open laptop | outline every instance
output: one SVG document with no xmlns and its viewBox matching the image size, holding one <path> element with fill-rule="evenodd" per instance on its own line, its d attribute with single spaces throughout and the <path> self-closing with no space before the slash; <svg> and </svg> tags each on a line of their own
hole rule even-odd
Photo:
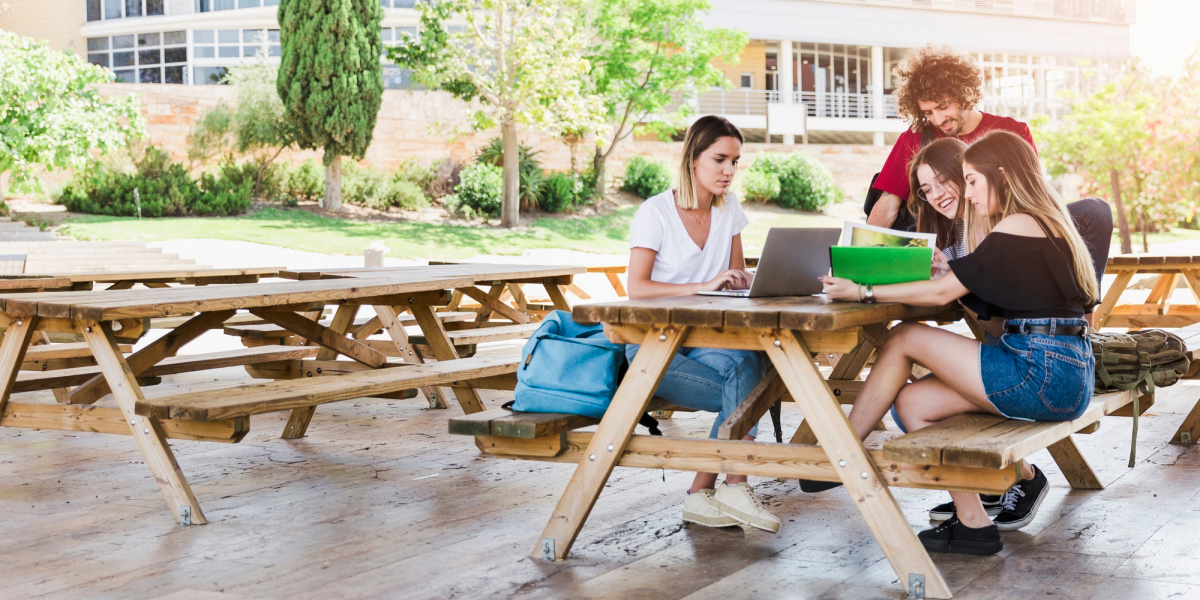
<svg viewBox="0 0 1200 600">
<path fill-rule="evenodd" d="M 842 228 L 771 228 L 768 233 L 762 254 L 751 287 L 743 290 L 701 291 L 701 295 L 757 298 L 764 297 L 812 295 L 822 293 L 823 287 L 816 277 L 829 274 L 830 268 L 829 247 L 837 244 L 842 234 Z"/>
</svg>

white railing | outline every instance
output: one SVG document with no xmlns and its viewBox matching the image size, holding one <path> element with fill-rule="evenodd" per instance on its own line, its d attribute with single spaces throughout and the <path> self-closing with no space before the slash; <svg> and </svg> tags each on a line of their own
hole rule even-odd
<svg viewBox="0 0 1200 600">
<path fill-rule="evenodd" d="M 775 91 L 751 90 L 728 90 L 717 88 L 710 91 L 700 94 L 698 100 L 698 114 L 752 115 L 765 115 L 767 103 L 779 103 L 779 93 Z"/>
<path fill-rule="evenodd" d="M 823 0 L 830 2 L 911 8 L 936 9 L 975 13 L 1009 15 L 1129 24 L 1133 23 L 1135 15 L 1135 0 Z"/>
<path fill-rule="evenodd" d="M 698 96 L 698 114 L 753 115 L 766 115 L 767 104 L 781 102 L 780 92 L 760 90 L 729 90 L 715 88 Z M 873 97 L 869 94 L 839 93 L 793 92 L 792 102 L 806 105 L 809 117 L 846 118 L 873 118 L 874 114 Z M 884 97 L 884 114 L 889 118 L 896 118 L 895 99 L 890 95 Z"/>
</svg>

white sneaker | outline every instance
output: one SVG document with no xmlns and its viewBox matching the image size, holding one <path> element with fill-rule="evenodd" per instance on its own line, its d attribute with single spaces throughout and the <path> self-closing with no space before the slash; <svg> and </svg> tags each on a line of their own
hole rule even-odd
<svg viewBox="0 0 1200 600">
<path fill-rule="evenodd" d="M 713 502 L 724 514 L 732 517 L 745 524 L 773 533 L 777 533 L 781 526 L 780 520 L 768 511 L 767 511 L 748 484 L 743 482 L 735 485 L 722 485 L 718 487 L 713 495 Z"/>
<path fill-rule="evenodd" d="M 687 495 L 683 504 L 682 517 L 684 521 L 712 527 L 727 527 L 740 525 L 740 521 L 731 516 L 725 514 L 713 503 L 714 489 L 704 489 Z"/>
</svg>

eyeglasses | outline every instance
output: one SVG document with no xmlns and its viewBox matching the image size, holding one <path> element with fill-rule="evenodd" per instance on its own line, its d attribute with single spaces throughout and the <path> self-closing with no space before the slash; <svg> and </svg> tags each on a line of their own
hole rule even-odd
<svg viewBox="0 0 1200 600">
<path fill-rule="evenodd" d="M 921 200 L 925 202 L 930 202 L 930 197 L 941 197 L 942 194 L 949 193 L 955 195 L 958 193 L 956 187 L 945 180 L 940 180 L 933 183 L 928 186 L 928 191 L 925 187 L 921 187 L 916 190 L 916 196 Z"/>
</svg>

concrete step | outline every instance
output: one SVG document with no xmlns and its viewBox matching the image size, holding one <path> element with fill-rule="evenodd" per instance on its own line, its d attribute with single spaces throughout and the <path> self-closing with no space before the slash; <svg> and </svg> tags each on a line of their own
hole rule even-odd
<svg viewBox="0 0 1200 600">
<path fill-rule="evenodd" d="M 55 239 L 55 233 L 47 231 L 45 232 L 30 229 L 32 231 L 24 232 L 0 232 L 0 242 L 42 241 L 51 241 Z"/>
</svg>

